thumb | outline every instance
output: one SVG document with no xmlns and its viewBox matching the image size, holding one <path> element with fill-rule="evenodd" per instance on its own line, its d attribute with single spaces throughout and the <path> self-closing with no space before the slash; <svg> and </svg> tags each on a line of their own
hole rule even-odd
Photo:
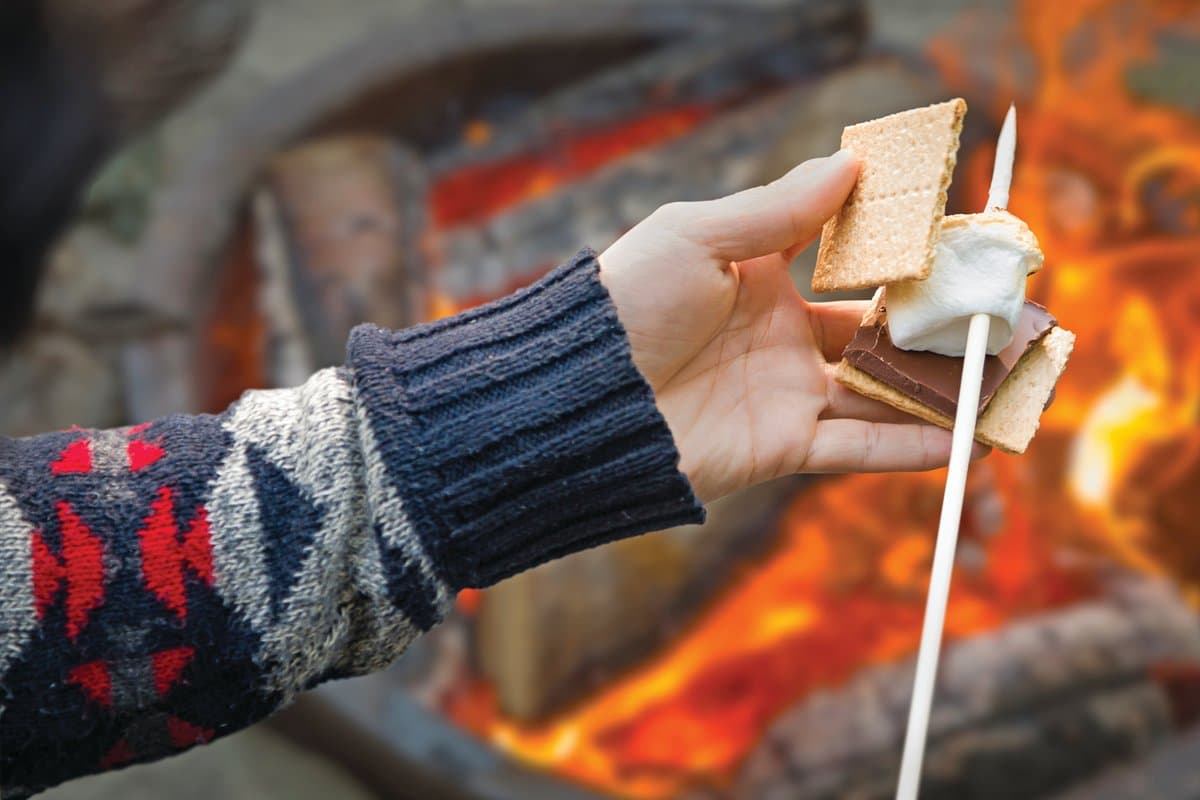
<svg viewBox="0 0 1200 800">
<path fill-rule="evenodd" d="M 727 261 L 740 261 L 787 250 L 811 242 L 819 233 L 824 222 L 839 210 L 854 186 L 859 170 L 858 162 L 848 150 L 841 150 L 828 157 L 806 161 L 772 183 L 748 189 L 716 200 L 685 204 L 688 212 L 679 215 L 683 235 L 711 250 L 715 256 Z"/>
</svg>

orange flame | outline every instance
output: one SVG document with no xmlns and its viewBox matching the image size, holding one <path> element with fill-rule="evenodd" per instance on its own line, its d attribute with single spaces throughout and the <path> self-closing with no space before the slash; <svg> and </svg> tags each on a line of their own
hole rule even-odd
<svg viewBox="0 0 1200 800">
<path fill-rule="evenodd" d="M 796 500 L 783 521 L 784 537 L 777 551 L 716 604 L 690 631 L 654 660 L 560 718 L 540 727 L 524 727 L 497 716 L 488 688 L 477 685 L 453 700 L 448 711 L 456 719 L 520 758 L 627 797 L 664 798 L 693 783 L 722 783 L 778 713 L 817 688 L 841 684 L 865 665 L 888 662 L 912 653 L 918 642 L 930 557 L 929 532 L 935 528 L 944 473 L 854 477 L 834 480 Z M 953 639 L 992 629 L 1012 617 L 1073 601 L 1091 591 L 1087 578 L 1055 563 L 1046 541 L 1034 534 L 1033 521 L 1014 507 L 1001 534 L 976 541 L 985 556 L 981 564 L 956 578 L 947 620 L 947 636 Z M 998 482 L 1017 489 L 1013 460 L 997 463 Z M 481 705 L 493 710 L 480 716 Z M 972 536 L 969 518 L 965 535 Z"/>
</svg>

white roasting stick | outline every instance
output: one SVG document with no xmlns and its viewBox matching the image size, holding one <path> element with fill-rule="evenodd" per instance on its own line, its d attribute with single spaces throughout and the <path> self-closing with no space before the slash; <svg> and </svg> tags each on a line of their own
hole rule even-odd
<svg viewBox="0 0 1200 800">
<path fill-rule="evenodd" d="M 912 697 L 896 795 L 897 800 L 917 800 L 929 719 L 936 676 L 971 450 L 973 444 L 990 321 L 988 314 L 974 314 L 970 320 L 952 439 L 951 451 L 918 656 Z M 988 209 L 1006 207 L 1012 178 L 1016 139 L 1015 106 L 1009 109 L 1000 133 L 987 205 Z"/>
</svg>

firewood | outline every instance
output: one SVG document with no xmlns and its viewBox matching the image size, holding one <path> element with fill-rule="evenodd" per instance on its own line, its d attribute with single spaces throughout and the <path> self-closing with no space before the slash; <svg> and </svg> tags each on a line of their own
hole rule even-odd
<svg viewBox="0 0 1200 800">
<path fill-rule="evenodd" d="M 601 250 L 663 203 L 681 200 L 702 200 L 747 188 L 765 153 L 788 131 L 781 119 L 792 117 L 810 91 L 802 86 L 753 103 L 650 149 L 637 151 L 549 194 L 512 207 L 481 224 L 453 227 L 438 232 L 435 242 L 443 261 L 438 274 L 439 288 L 454 298 L 470 297 L 474 293 L 493 291 L 534 277 L 530 272 L 565 260 L 583 243 Z"/>
<path fill-rule="evenodd" d="M 354 325 L 368 321 L 390 328 L 404 328 L 422 319 L 426 299 L 419 250 L 424 223 L 424 180 L 419 161 L 390 140 L 374 137 L 344 137 L 313 141 L 275 157 L 254 200 L 258 260 L 263 279 L 263 301 L 268 322 L 268 359 L 273 382 L 283 386 L 303 380 L 313 369 L 342 363 L 347 336 Z"/>
<path fill-rule="evenodd" d="M 1040 615 L 948 646 L 937 688 L 922 790 L 922 798 L 1036 797 L 1062 789 L 1116 761 L 1139 754 L 1166 740 L 1175 730 L 1178 689 L 1171 689 L 1158 673 L 1163 665 L 1194 670 L 1200 665 L 1200 631 L 1189 608 L 1178 595 L 1153 579 L 1125 576 L 1106 599 Z M 914 663 L 910 662 L 867 669 L 849 683 L 814 694 L 778 720 L 744 766 L 734 797 L 815 799 L 850 797 L 863 800 L 893 796 Z"/>
<path fill-rule="evenodd" d="M 688 106 L 723 108 L 743 102 L 749 88 L 796 82 L 825 73 L 856 58 L 866 42 L 867 25 L 865 8 L 852 4 L 802 2 L 759 22 L 740 26 L 720 25 L 714 30 L 668 44 L 619 62 L 553 91 L 493 130 L 485 144 L 467 141 L 449 147 L 431 160 L 431 171 L 442 173 L 474 164 L 487 163 L 533 149 L 566 134 L 593 131 L 618 124 L 655 110 Z M 742 14 L 771 13 L 764 8 L 738 10 Z"/>
<path fill-rule="evenodd" d="M 503 712 L 519 720 L 535 720 L 563 707 L 620 673 L 675 633 L 752 557 L 763 552 L 773 539 L 777 512 L 803 479 L 793 478 L 774 482 L 713 503 L 705 526 L 682 527 L 619 542 L 556 561 L 503 582 L 485 593 L 477 625 L 477 656 L 482 673 L 493 682 Z"/>
</svg>

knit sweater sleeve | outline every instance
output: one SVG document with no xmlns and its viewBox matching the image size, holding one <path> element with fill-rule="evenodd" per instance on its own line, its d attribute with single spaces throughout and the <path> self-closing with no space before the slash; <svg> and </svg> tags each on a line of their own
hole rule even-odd
<svg viewBox="0 0 1200 800">
<path fill-rule="evenodd" d="M 703 518 L 650 389 L 631 362 L 627 342 L 590 251 L 520 293 L 445 321 L 395 333 L 367 325 L 354 330 L 344 368 L 321 371 L 298 389 L 249 392 L 222 415 L 169 417 L 146 425 L 111 431 L 74 430 L 0 443 L 0 795 L 16 798 L 75 776 L 160 757 L 242 728 L 323 680 L 381 669 L 442 618 L 457 589 L 487 585 L 544 561 L 615 539 Z"/>
</svg>

